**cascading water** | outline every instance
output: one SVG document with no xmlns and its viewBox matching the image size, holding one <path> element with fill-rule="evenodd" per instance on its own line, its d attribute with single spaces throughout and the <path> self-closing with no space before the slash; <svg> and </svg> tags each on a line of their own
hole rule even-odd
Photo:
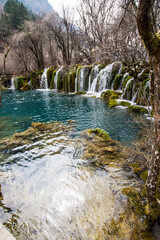
<svg viewBox="0 0 160 240">
<path fill-rule="evenodd" d="M 96 65 L 94 68 L 93 67 L 90 75 L 89 78 L 89 84 L 88 91 L 92 91 L 90 92 L 94 91 L 95 93 L 96 87 L 94 83 L 92 87 L 92 83 L 95 81 L 96 84 L 97 80 L 97 76 L 99 72 L 99 65 Z M 91 82 L 92 77 L 93 75 L 93 82 Z"/>
<path fill-rule="evenodd" d="M 47 75 L 48 68 L 45 68 L 43 73 L 41 77 L 40 85 L 41 89 L 46 89 L 47 91 L 48 88 Z"/>
<path fill-rule="evenodd" d="M 55 90 L 59 89 L 57 87 L 58 80 L 58 76 L 59 72 L 63 69 L 63 65 L 62 67 L 60 67 L 56 73 L 55 78 L 54 76 L 54 80 Z"/>
<path fill-rule="evenodd" d="M 105 91 L 107 89 L 111 89 L 113 84 L 112 83 L 116 75 L 120 73 L 122 68 L 122 64 L 118 62 L 114 62 L 114 63 L 108 65 L 103 69 L 99 71 L 99 65 L 94 68 L 95 74 L 96 75 L 94 79 L 93 78 L 93 82 L 89 84 L 89 88 L 87 94 L 87 95 L 91 95 L 96 93 L 96 92 L 100 93 L 97 95 L 99 96 L 101 92 Z"/>
<path fill-rule="evenodd" d="M 131 83 L 134 79 L 135 78 L 130 78 L 132 79 L 129 79 L 126 85 L 122 95 L 121 98 L 124 99 L 127 93 L 127 90 L 130 83 L 131 85 Z"/>
<path fill-rule="evenodd" d="M 10 89 L 15 89 L 14 80 L 14 78 L 11 78 L 11 84 Z"/>
<path fill-rule="evenodd" d="M 83 91 L 84 89 L 84 75 L 85 67 L 82 67 L 82 68 L 80 72 L 78 77 L 79 87 L 79 91 Z"/>
<path fill-rule="evenodd" d="M 81 67 L 78 67 L 76 72 L 75 85 L 75 94 L 78 90 L 78 76 L 79 68 Z"/>
<path fill-rule="evenodd" d="M 136 102 L 139 91 L 139 87 L 138 89 L 134 94 L 134 90 L 133 92 L 133 96 L 131 100 L 132 102 Z"/>
</svg>

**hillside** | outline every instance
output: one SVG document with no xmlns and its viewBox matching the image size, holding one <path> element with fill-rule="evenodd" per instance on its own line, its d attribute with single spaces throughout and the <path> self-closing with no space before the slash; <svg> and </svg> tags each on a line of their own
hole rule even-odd
<svg viewBox="0 0 160 240">
<path fill-rule="evenodd" d="M 48 0 L 33 0 L 35 1 L 31 0 L 18 0 L 21 2 L 29 9 L 33 11 L 33 12 L 37 14 L 44 13 L 44 12 L 47 13 L 51 13 L 53 10 L 52 6 L 49 4 Z M 0 3 L 5 4 L 5 2 L 8 0 L 0 0 Z"/>
</svg>

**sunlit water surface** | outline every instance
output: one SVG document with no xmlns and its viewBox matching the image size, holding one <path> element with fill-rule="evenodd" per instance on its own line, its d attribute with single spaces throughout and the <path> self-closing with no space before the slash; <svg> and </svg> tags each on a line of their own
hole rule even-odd
<svg viewBox="0 0 160 240">
<path fill-rule="evenodd" d="M 62 132 L 51 134 L 47 132 L 40 135 L 33 139 L 32 144 L 26 144 L 0 153 L 0 181 L 1 185 L 0 212 L 1 221 L 10 229 L 17 239 L 29 240 L 34 239 L 39 240 L 48 239 L 46 240 L 80 239 L 85 240 L 106 239 L 106 233 L 107 225 L 113 217 L 116 219 L 124 209 L 126 201 L 120 190 L 124 187 L 138 184 L 131 173 L 120 168 L 108 168 L 107 171 L 86 165 L 86 161 L 81 159 L 82 155 L 81 146 L 78 140 L 69 136 Z M 104 129 L 109 132 L 112 137 L 123 142 L 130 141 L 135 138 L 138 131 L 135 124 L 131 123 L 131 119 L 125 110 L 117 109 L 108 109 L 106 102 L 102 99 L 87 98 L 71 95 L 58 94 L 53 92 L 42 92 L 38 91 L 22 92 L 24 93 L 8 91 L 3 94 L 2 108 L 0 114 L 1 124 L 4 124 L 1 130 L 1 137 L 7 136 L 17 131 L 21 132 L 29 127 L 32 122 L 42 121 L 47 122 L 51 120 L 65 122 L 69 119 L 73 119 L 79 122 L 76 130 L 80 131 L 87 128 L 92 128 L 99 127 Z"/>
</svg>

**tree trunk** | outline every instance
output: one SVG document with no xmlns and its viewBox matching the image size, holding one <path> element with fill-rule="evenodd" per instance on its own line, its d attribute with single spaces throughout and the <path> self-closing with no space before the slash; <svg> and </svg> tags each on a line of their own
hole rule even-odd
<svg viewBox="0 0 160 240">
<path fill-rule="evenodd" d="M 2 80 L 0 76 L 0 108 L 1 106 L 1 102 L 2 98 L 1 93 L 2 84 Z"/>
<path fill-rule="evenodd" d="M 146 185 L 148 201 L 149 205 L 153 208 L 157 207 L 157 203 L 156 192 L 158 176 L 160 171 L 160 62 L 153 58 L 152 63 L 153 68 L 154 84 L 154 104 L 153 102 L 154 110 L 154 142 L 152 148 L 152 157 L 150 161 L 149 171 Z"/>
<path fill-rule="evenodd" d="M 154 140 L 152 148 L 152 157 L 150 161 L 147 181 L 146 184 L 147 195 L 149 210 L 148 208 L 149 212 L 154 218 L 159 215 L 157 210 L 158 204 L 156 196 L 157 184 L 158 177 L 160 169 L 160 40 L 154 31 L 154 20 L 152 16 L 155 0 L 140 0 L 138 5 L 137 22 L 139 33 L 142 39 L 150 57 L 150 63 L 153 70 L 153 76 L 151 79 L 152 93 L 154 94 L 153 99 L 153 105 L 152 103 L 154 114 Z M 157 216 L 153 216 L 154 213 Z"/>
</svg>

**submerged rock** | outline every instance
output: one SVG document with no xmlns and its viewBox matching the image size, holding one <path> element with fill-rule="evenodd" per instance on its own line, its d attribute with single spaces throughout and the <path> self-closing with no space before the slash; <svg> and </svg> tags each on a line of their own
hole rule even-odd
<svg viewBox="0 0 160 240">
<path fill-rule="evenodd" d="M 47 178 L 49 170 L 51 175 L 53 170 L 51 167 L 55 159 L 51 157 L 56 153 L 58 157 L 55 162 L 56 166 L 63 160 L 59 157 L 65 147 L 66 156 L 71 156 L 71 150 L 76 162 L 78 158 L 83 158 L 84 162 L 77 166 L 78 171 L 74 172 L 69 164 L 69 170 L 65 171 L 68 163 L 66 162 L 64 168 L 57 171 L 62 173 L 62 181 L 65 186 L 64 190 L 69 189 L 63 197 L 67 203 L 68 194 L 74 190 L 80 187 L 77 183 L 78 179 L 86 179 L 95 174 L 95 178 L 99 175 L 98 170 L 101 169 L 105 170 L 105 182 L 107 190 L 105 196 L 101 192 L 101 184 L 95 181 L 94 189 L 100 198 L 100 202 L 94 202 L 95 198 L 89 194 L 88 182 L 83 183 L 83 189 L 87 188 L 89 199 L 87 203 L 82 208 L 82 213 L 79 206 L 70 210 L 75 212 L 68 224 L 74 228 L 66 232 L 68 225 L 64 225 L 64 233 L 71 238 L 72 234 L 77 238 L 86 239 L 89 235 L 89 239 L 113 239 L 117 240 L 122 239 L 127 239 L 131 240 L 135 239 L 150 240 L 155 239 L 151 231 L 152 228 L 146 220 L 146 215 L 144 210 L 146 205 L 146 201 L 142 191 L 144 182 L 141 180 L 145 175 L 147 159 L 138 153 L 123 146 L 118 142 L 110 138 L 108 134 L 103 130 L 98 128 L 83 131 L 80 137 L 71 139 L 68 134 L 72 129 L 72 124 L 65 125 L 57 122 L 47 123 L 36 122 L 32 124 L 30 128 L 23 132 L 14 134 L 11 138 L 0 140 L 0 151 L 8 158 L 8 154 L 24 151 L 23 157 L 31 147 L 34 155 L 41 150 L 40 156 L 44 156 L 46 162 L 49 158 L 49 166 L 45 168 L 46 175 L 44 176 Z M 67 181 L 64 183 L 64 175 L 67 171 L 66 179 L 70 178 L 70 170 L 75 179 L 74 185 L 72 181 L 68 189 Z M 97 219 L 97 213 L 103 199 L 105 203 L 103 213 Z M 59 208 L 56 209 L 57 217 L 63 212 L 64 205 L 60 202 Z M 83 202 L 83 195 L 76 199 L 76 203 Z M 94 209 L 96 213 L 94 222 L 92 219 Z M 67 151 L 71 145 L 77 147 Z M 47 145 L 51 146 L 45 150 L 43 147 Z M 59 187 L 58 185 L 56 194 L 59 194 Z M 92 166 L 92 171 L 86 166 Z M 60 147 L 56 146 L 59 140 Z M 57 204 L 57 200 L 54 202 L 53 206 Z M 9 223 L 8 226 L 11 227 L 13 223 Z M 101 181 L 104 178 L 102 172 Z M 13 227 L 12 232 L 17 231 Z M 71 195 L 73 199 L 76 194 Z M 81 176 L 81 171 L 85 173 Z M 46 180 L 43 180 L 46 186 Z M 107 195 L 108 203 L 105 197 Z M 66 218 L 64 217 L 62 225 Z M 71 119 L 68 123 L 72 123 Z M 34 146 L 37 148 L 35 152 Z M 67 139 L 63 136 L 68 136 Z M 22 158 L 20 163 L 23 163 Z M 41 191 L 41 184 L 39 186 Z M 81 232 L 83 228 L 83 235 Z M 47 158 L 47 154 L 50 156 Z M 71 187 L 73 184 L 73 190 Z M 41 159 L 40 157 L 37 161 Z"/>
</svg>

